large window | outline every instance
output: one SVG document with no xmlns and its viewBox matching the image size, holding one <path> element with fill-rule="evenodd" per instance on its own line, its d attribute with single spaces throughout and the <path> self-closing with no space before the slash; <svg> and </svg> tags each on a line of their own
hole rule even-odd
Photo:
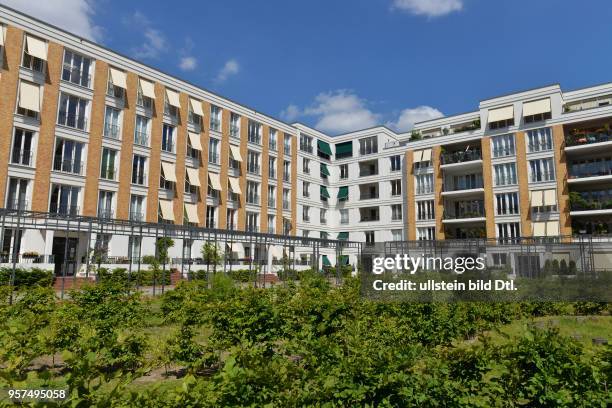
<svg viewBox="0 0 612 408">
<path fill-rule="evenodd" d="M 505 163 L 505 164 L 494 165 L 495 185 L 498 186 L 513 185 L 517 184 L 516 165 L 515 163 Z"/>
<path fill-rule="evenodd" d="M 397 179 L 399 180 L 392 180 L 390 181 L 391 187 L 391 195 L 393 196 L 397 196 L 401 195 L 401 179 Z"/>
<path fill-rule="evenodd" d="M 149 142 L 149 127 L 150 119 L 144 116 L 136 115 L 135 129 L 134 138 L 134 144 L 142 146 L 148 146 Z"/>
<path fill-rule="evenodd" d="M 391 170 L 392 171 L 400 171 L 401 169 L 401 157 L 400 155 L 390 156 Z"/>
<path fill-rule="evenodd" d="M 58 138 L 56 144 L 54 156 L 54 161 L 53 170 L 58 171 L 76 174 L 82 174 L 83 168 L 83 164 L 82 160 L 83 154 L 83 145 L 82 143 L 66 139 Z"/>
<path fill-rule="evenodd" d="M 24 44 L 24 50 L 22 58 L 22 65 L 24 68 L 43 73 L 45 70 L 45 61 L 47 57 L 47 42 L 41 39 L 26 34 Z"/>
<path fill-rule="evenodd" d="M 512 193 L 495 194 L 496 202 L 496 215 L 518 215 L 520 211 L 518 196 L 518 192 L 510 192 Z"/>
<path fill-rule="evenodd" d="M 268 195 L 267 199 L 268 203 L 268 207 L 273 208 L 277 207 L 276 206 L 276 190 L 275 186 L 268 185 Z"/>
<path fill-rule="evenodd" d="M 364 138 L 359 140 L 360 151 L 360 155 L 363 155 L 374 154 L 378 152 L 377 136 L 371 136 L 373 137 Z"/>
<path fill-rule="evenodd" d="M 221 129 L 221 108 L 217 106 L 213 105 L 211 105 L 210 127 L 211 130 L 216 131 L 220 131 Z"/>
<path fill-rule="evenodd" d="M 62 76 L 62 80 L 66 81 L 88 88 L 91 86 L 91 74 L 92 60 L 89 58 L 65 49 Z"/>
<path fill-rule="evenodd" d="M 130 204 L 130 220 L 137 221 L 144 221 L 145 206 L 144 208 L 145 197 L 138 195 L 131 195 Z"/>
<path fill-rule="evenodd" d="M 300 150 L 305 152 L 312 153 L 313 153 L 313 138 L 304 134 L 300 134 Z"/>
<path fill-rule="evenodd" d="M 8 190 L 6 207 L 10 209 L 19 210 L 26 210 L 28 206 L 27 195 L 29 180 L 20 178 L 10 177 L 9 182 Z"/>
<path fill-rule="evenodd" d="M 19 128 L 15 128 L 14 136 L 11 154 L 11 163 L 27 166 L 33 166 L 33 132 Z"/>
<path fill-rule="evenodd" d="M 278 133 L 276 129 L 270 128 L 269 133 L 269 141 L 268 139 L 269 150 L 274 151 L 278 150 L 277 149 L 277 133 Z"/>
<path fill-rule="evenodd" d="M 435 240 L 435 227 L 420 227 L 418 228 L 417 229 L 417 240 Z"/>
<path fill-rule="evenodd" d="M 260 123 L 250 120 L 249 119 L 248 126 L 248 141 L 255 144 L 259 145 L 261 144 L 262 132 L 262 126 Z"/>
<path fill-rule="evenodd" d="M 340 212 L 340 223 L 343 224 L 348 224 L 349 222 L 349 210 L 347 209 L 341 209 Z"/>
<path fill-rule="evenodd" d="M 431 220 L 435 219 L 435 209 L 434 200 L 424 200 L 422 201 L 417 201 L 417 220 L 421 221 L 426 220 Z"/>
<path fill-rule="evenodd" d="M 102 218 L 107 219 L 113 218 L 114 216 L 113 206 L 114 192 L 110 191 L 99 190 L 98 207 L 98 217 Z"/>
<path fill-rule="evenodd" d="M 433 193 L 434 183 L 433 174 L 421 174 L 415 176 L 416 181 L 415 185 L 416 189 L 416 193 L 417 195 Z"/>
<path fill-rule="evenodd" d="M 240 116 L 237 114 L 232 112 L 230 116 L 230 137 L 239 138 L 240 138 Z"/>
<path fill-rule="evenodd" d="M 538 129 L 527 131 L 526 135 L 527 139 L 527 150 L 529 153 L 534 152 L 547 151 L 552 150 L 553 146 L 552 137 L 550 128 L 542 128 Z"/>
<path fill-rule="evenodd" d="M 392 206 L 391 204 L 392 215 L 392 219 L 393 221 L 400 220 L 403 218 L 402 215 L 402 205 L 400 204 L 393 204 Z"/>
<path fill-rule="evenodd" d="M 276 179 L 276 158 L 271 156 L 269 158 L 268 168 L 269 178 L 274 179 Z"/>
<path fill-rule="evenodd" d="M 257 232 L 258 230 L 258 214 L 254 212 L 247 212 L 247 222 L 246 224 L 248 233 L 249 232 Z"/>
<path fill-rule="evenodd" d="M 342 164 L 339 166 L 340 174 L 340 179 L 348 179 L 349 175 L 349 169 L 348 164 Z"/>
<path fill-rule="evenodd" d="M 75 128 L 82 130 L 86 130 L 89 101 L 85 99 L 62 92 L 60 98 L 58 118 L 58 124 L 64 126 Z"/>
<path fill-rule="evenodd" d="M 78 205 L 80 189 L 79 187 L 57 184 L 53 184 L 51 190 L 50 205 L 49 212 L 54 214 L 69 215 L 77 215 L 79 211 Z"/>
<path fill-rule="evenodd" d="M 248 180 L 250 181 L 247 181 L 247 195 L 246 199 L 247 203 L 254 204 L 258 205 L 260 201 L 259 190 L 259 183 L 252 181 Z"/>
<path fill-rule="evenodd" d="M 288 182 L 289 181 L 291 180 L 291 169 L 290 162 L 285 160 L 283 162 L 283 180 Z"/>
<path fill-rule="evenodd" d="M 102 152 L 102 156 L 100 176 L 101 178 L 109 180 L 117 180 L 117 169 L 116 167 L 118 152 L 115 150 L 104 147 Z"/>
<path fill-rule="evenodd" d="M 520 237 L 520 225 L 517 221 L 512 223 L 497 223 L 497 237 L 500 239 L 509 239 L 516 238 Z"/>
<path fill-rule="evenodd" d="M 162 130 L 162 150 L 170 153 L 174 152 L 174 143 L 175 127 L 171 125 L 164 123 Z"/>
<path fill-rule="evenodd" d="M 210 206 L 210 205 L 206 207 L 206 214 L 205 227 L 208 228 L 216 228 L 216 207 L 214 206 Z"/>
<path fill-rule="evenodd" d="M 121 114 L 120 110 L 106 105 L 105 117 L 104 132 L 104 137 L 115 139 L 119 139 L 121 134 L 120 120 Z"/>
<path fill-rule="evenodd" d="M 510 156 L 515 155 L 515 149 L 514 134 L 506 134 L 502 135 L 496 136 L 492 138 L 492 157 L 495 158 Z"/>
<path fill-rule="evenodd" d="M 132 174 L 132 184 L 143 185 L 146 183 L 146 156 L 136 155 L 136 153 L 133 157 Z"/>
<path fill-rule="evenodd" d="M 530 177 L 529 182 L 538 182 L 555 181 L 554 163 L 552 158 L 547 158 L 543 159 L 529 160 Z"/>
<path fill-rule="evenodd" d="M 248 151 L 247 154 L 247 172 L 254 174 L 260 174 L 260 154 L 257 152 L 252 151 Z"/>
<path fill-rule="evenodd" d="M 214 164 L 220 164 L 220 156 L 219 152 L 220 142 L 218 139 L 210 137 L 209 142 L 209 151 L 208 153 L 209 157 L 208 162 Z"/>
</svg>

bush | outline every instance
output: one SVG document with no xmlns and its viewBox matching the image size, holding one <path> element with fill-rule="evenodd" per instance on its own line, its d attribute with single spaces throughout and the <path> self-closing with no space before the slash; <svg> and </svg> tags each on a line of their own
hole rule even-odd
<svg viewBox="0 0 612 408">
<path fill-rule="evenodd" d="M 15 268 L 15 277 L 14 286 L 17 288 L 35 286 L 49 287 L 52 285 L 54 277 L 52 271 L 45 270 L 37 268 L 28 269 L 20 268 Z M 9 285 L 12 273 L 12 268 L 4 267 L 6 268 L 0 268 L 0 285 Z"/>
<path fill-rule="evenodd" d="M 126 268 L 117 268 L 111 271 L 105 268 L 100 268 L 98 271 L 98 280 L 101 282 L 113 282 L 123 284 L 125 287 L 130 282 L 132 286 L 152 286 L 154 282 L 154 276 L 155 278 L 155 284 L 158 285 L 164 284 L 168 286 L 171 282 L 170 277 L 171 273 L 169 269 L 164 272 L 160 270 L 155 273 L 151 270 L 141 269 L 140 273 L 136 270 L 132 270 L 131 276 Z M 162 276 L 164 276 L 163 283 L 162 280 Z"/>
<path fill-rule="evenodd" d="M 239 282 L 252 282 L 256 279 L 257 271 L 255 270 L 244 269 L 240 269 L 238 270 L 232 270 L 229 274 L 229 275 L 234 281 Z"/>
</svg>

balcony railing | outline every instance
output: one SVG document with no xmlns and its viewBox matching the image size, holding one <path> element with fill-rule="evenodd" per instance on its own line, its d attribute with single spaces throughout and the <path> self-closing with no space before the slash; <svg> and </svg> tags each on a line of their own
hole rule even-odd
<svg viewBox="0 0 612 408">
<path fill-rule="evenodd" d="M 227 200 L 231 202 L 239 202 L 240 198 L 240 195 L 236 193 L 234 193 L 230 191 L 228 191 Z"/>
<path fill-rule="evenodd" d="M 247 225 L 246 227 L 246 231 L 249 232 L 257 232 L 259 231 L 259 227 L 256 225 Z"/>
<path fill-rule="evenodd" d="M 149 137 L 147 133 L 139 131 L 135 131 L 134 139 L 134 143 L 137 145 L 144 146 L 148 146 L 149 142 Z"/>
<path fill-rule="evenodd" d="M 531 174 L 529 181 L 531 183 L 537 182 L 541 182 L 554 181 L 555 179 L 555 173 L 553 172 L 539 172 L 541 173 Z"/>
<path fill-rule="evenodd" d="M 259 205 L 260 203 L 260 196 L 256 195 L 248 195 L 247 198 L 247 203 L 252 204 Z"/>
<path fill-rule="evenodd" d="M 276 172 L 273 168 L 269 168 L 269 178 L 274 179 L 276 179 Z"/>
<path fill-rule="evenodd" d="M 300 144 L 300 150 L 304 152 L 310 153 L 311 154 L 313 153 L 313 149 L 312 145 Z"/>
<path fill-rule="evenodd" d="M 612 199 L 610 200 L 603 201 L 585 200 L 581 200 L 577 202 L 570 202 L 570 209 L 573 211 L 588 211 L 593 210 L 612 209 Z"/>
<path fill-rule="evenodd" d="M 276 203 L 275 199 L 268 198 L 268 207 L 271 208 L 276 208 Z"/>
<path fill-rule="evenodd" d="M 574 146 L 605 142 L 612 141 L 612 131 L 593 131 L 591 132 L 585 131 L 578 134 L 568 135 L 565 138 L 566 146 Z"/>
<path fill-rule="evenodd" d="M 543 142 L 532 144 L 528 144 L 527 147 L 529 153 L 533 153 L 552 150 L 553 146 L 552 145 L 552 141 L 550 142 Z"/>
<path fill-rule="evenodd" d="M 120 126 L 118 125 L 106 123 L 104 129 L 104 136 L 108 138 L 117 139 L 121 138 L 120 137 Z"/>
<path fill-rule="evenodd" d="M 14 150 L 11 155 L 11 163 L 21 165 L 28 166 L 32 166 L 33 162 L 33 152 L 29 150 Z"/>
<path fill-rule="evenodd" d="M 434 190 L 433 187 L 417 187 L 416 189 L 416 193 L 417 195 L 432 194 Z"/>
<path fill-rule="evenodd" d="M 579 165 L 577 166 L 570 166 L 569 171 L 569 178 L 571 179 L 587 177 L 605 176 L 612 175 L 612 167 L 602 166 L 584 166 L 583 170 L 579 167 L 583 167 Z"/>
<path fill-rule="evenodd" d="M 50 213 L 65 216 L 75 216 L 79 214 L 79 207 L 77 206 L 65 205 L 57 205 L 59 204 L 52 203 L 50 207 Z"/>
<path fill-rule="evenodd" d="M 8 202 L 7 201 L 7 205 L 8 209 L 15 210 L 24 211 L 22 210 L 27 210 L 29 204 L 28 200 L 12 200 Z"/>
<path fill-rule="evenodd" d="M 67 159 L 63 159 L 60 157 L 55 157 L 54 163 L 53 170 L 56 171 L 64 172 L 81 175 L 83 171 L 84 166 L 84 162 Z"/>
<path fill-rule="evenodd" d="M 360 177 L 364 177 L 378 175 L 378 168 L 374 169 L 360 169 L 359 175 Z"/>
<path fill-rule="evenodd" d="M 449 219 L 447 220 L 456 219 L 457 219 L 480 218 L 485 217 L 485 215 L 484 211 L 465 211 L 457 213 L 453 211 L 447 211 L 445 210 L 443 214 L 443 219 Z"/>
<path fill-rule="evenodd" d="M 262 144 L 261 143 L 261 137 L 257 135 L 248 135 L 248 142 L 251 143 L 258 145 Z"/>
<path fill-rule="evenodd" d="M 515 155 L 515 149 L 513 148 L 496 148 L 498 149 L 493 149 L 493 154 L 492 152 L 493 158 L 495 158 L 506 157 Z"/>
<path fill-rule="evenodd" d="M 24 253 L 17 255 L 16 260 L 15 258 L 16 263 L 23 263 L 44 264 L 42 263 L 50 264 L 54 263 L 54 255 L 40 255 L 33 253 Z M 13 263 L 13 254 L 0 254 L 0 263 Z"/>
<path fill-rule="evenodd" d="M 83 115 L 78 115 L 71 113 L 64 112 L 60 111 L 58 117 L 58 124 L 64 126 L 78 129 L 85 130 L 87 123 L 87 118 Z"/>
<path fill-rule="evenodd" d="M 373 194 L 361 194 L 359 199 L 362 200 L 366 200 L 377 199 L 379 198 L 379 194 L 377 193 Z"/>
<path fill-rule="evenodd" d="M 379 216 L 363 216 L 360 218 L 360 222 L 373 222 L 381 220 Z"/>
<path fill-rule="evenodd" d="M 98 212 L 98 217 L 102 219 L 112 219 L 114 216 L 114 211 L 111 209 L 100 209 Z"/>
<path fill-rule="evenodd" d="M 447 192 L 452 191 L 459 191 L 483 188 L 483 183 L 482 179 L 472 183 L 463 183 L 456 185 L 449 183 L 444 185 L 443 191 Z"/>
<path fill-rule="evenodd" d="M 260 166 L 251 164 L 247 165 L 247 172 L 253 174 L 259 175 L 260 173 Z"/>
<path fill-rule="evenodd" d="M 141 173 L 137 174 L 133 174 L 132 179 L 132 184 L 142 185 L 146 185 L 147 176 L 146 173 Z"/>
<path fill-rule="evenodd" d="M 141 212 L 130 212 L 129 215 L 130 220 L 140 222 L 144 221 L 144 214 Z"/>
<path fill-rule="evenodd" d="M 163 142 L 162 140 L 162 145 L 161 150 L 166 152 L 173 153 L 174 151 L 174 144 L 170 141 Z"/>
<path fill-rule="evenodd" d="M 482 152 L 479 150 L 470 150 L 466 151 L 460 151 L 445 153 L 441 154 L 441 165 L 449 164 L 453 164 L 466 162 L 478 160 L 482 160 Z"/>
<path fill-rule="evenodd" d="M 117 170 L 114 168 L 104 168 L 102 169 L 101 170 L 100 176 L 102 179 L 111 180 L 115 180 L 117 175 Z"/>
<path fill-rule="evenodd" d="M 415 175 L 424 174 L 428 173 L 433 171 L 433 166 L 429 166 L 425 167 L 414 167 L 413 172 Z"/>
</svg>

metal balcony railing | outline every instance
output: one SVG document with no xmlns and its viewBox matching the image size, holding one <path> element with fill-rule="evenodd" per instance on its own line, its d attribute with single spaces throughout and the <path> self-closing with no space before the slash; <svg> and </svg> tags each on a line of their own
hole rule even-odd
<svg viewBox="0 0 612 408">
<path fill-rule="evenodd" d="M 17 255 L 16 260 L 15 258 L 16 263 L 26 263 L 41 264 L 45 263 L 50 264 L 54 263 L 54 255 L 41 255 L 31 252 L 32 253 L 25 252 Z M 0 254 L 0 263 L 13 263 L 13 254 L 5 254 Z"/>
<path fill-rule="evenodd" d="M 442 153 L 440 157 L 442 165 L 449 164 L 453 164 L 466 162 L 478 160 L 482 160 L 482 152 L 479 150 L 468 150 L 466 151 L 458 151 L 454 152 Z"/>
<path fill-rule="evenodd" d="M 288 210 L 290 207 L 290 202 L 286 200 L 283 200 L 283 208 L 284 210 Z"/>
<path fill-rule="evenodd" d="M 304 152 L 310 153 L 311 154 L 313 153 L 313 149 L 312 145 L 308 145 L 300 143 L 300 150 Z"/>
<path fill-rule="evenodd" d="M 256 195 L 247 195 L 247 203 L 252 204 L 259 205 L 260 203 L 260 196 Z"/>
<path fill-rule="evenodd" d="M 480 218 L 485 217 L 485 215 L 484 211 L 467 211 L 456 213 L 453 211 L 447 211 L 445 210 L 443 214 L 443 219 L 453 220 L 454 219 Z"/>
<path fill-rule="evenodd" d="M 112 219 L 114 216 L 114 212 L 112 209 L 108 209 L 104 208 L 99 210 L 98 211 L 98 217 L 102 219 Z"/>
<path fill-rule="evenodd" d="M 146 173 L 142 172 L 144 173 L 137 173 L 132 175 L 132 184 L 142 185 L 146 185 L 147 183 L 147 177 Z"/>
<path fill-rule="evenodd" d="M 58 115 L 58 125 L 74 128 L 81 130 L 85 130 L 87 125 L 87 119 L 84 114 L 82 115 L 78 115 L 71 113 L 60 111 Z"/>
<path fill-rule="evenodd" d="M 13 150 L 11 157 L 11 163 L 21 165 L 28 166 L 32 166 L 33 162 L 33 152 L 29 150 Z"/>
<path fill-rule="evenodd" d="M 76 84 L 83 87 L 90 88 L 91 80 L 91 75 L 83 73 L 79 67 L 74 67 L 68 64 L 63 64 L 62 80 Z"/>
<path fill-rule="evenodd" d="M 104 128 L 104 136 L 108 138 L 115 139 L 119 139 L 120 137 L 120 126 L 115 124 L 111 124 L 107 123 Z"/>
<path fill-rule="evenodd" d="M 553 172 L 539 172 L 535 173 L 531 173 L 529 182 L 541 182 L 554 181 L 555 179 L 555 173 Z"/>
<path fill-rule="evenodd" d="M 240 136 L 240 130 L 238 126 L 234 125 L 230 125 L 229 131 L 230 133 L 230 137 L 237 138 L 241 137 Z"/>
<path fill-rule="evenodd" d="M 568 171 L 570 179 L 587 177 L 604 176 L 612 175 L 612 168 L 604 165 L 600 166 L 579 166 L 570 166 Z"/>
<path fill-rule="evenodd" d="M 249 134 L 248 137 L 248 142 L 251 143 L 259 145 L 261 145 L 261 137 L 258 135 Z"/>
<path fill-rule="evenodd" d="M 130 212 L 129 215 L 130 220 L 140 222 L 144 221 L 144 216 L 143 212 Z"/>
<path fill-rule="evenodd" d="M 62 159 L 62 157 L 55 157 L 54 162 L 53 171 L 67 172 L 68 173 L 82 175 L 84 164 L 83 162 L 69 159 Z"/>
<path fill-rule="evenodd" d="M 228 191 L 227 200 L 231 202 L 239 202 L 240 198 L 240 195 L 236 193 L 234 193 L 230 191 Z"/>
<path fill-rule="evenodd" d="M 53 203 L 52 203 L 50 207 L 50 211 L 48 211 L 52 214 L 55 214 L 63 216 L 75 216 L 79 214 L 79 208 L 78 206 L 66 205 L 60 205 Z"/>
<path fill-rule="evenodd" d="M 378 175 L 378 168 L 374 169 L 360 169 L 359 176 L 362 177 L 366 177 L 371 176 Z"/>
<path fill-rule="evenodd" d="M 447 192 L 452 191 L 460 191 L 474 189 L 483 188 L 483 181 L 481 180 L 477 180 L 476 182 L 466 183 L 462 183 L 455 185 L 451 183 L 444 184 L 443 189 L 443 191 Z"/>
<path fill-rule="evenodd" d="M 362 200 L 366 200 L 377 199 L 379 198 L 379 194 L 377 193 L 373 194 L 361 194 L 359 199 Z"/>
<path fill-rule="evenodd" d="M 139 131 L 135 131 L 134 138 L 134 143 L 137 145 L 144 146 L 148 146 L 149 142 L 149 137 L 147 133 Z"/>
<path fill-rule="evenodd" d="M 210 129 L 214 131 L 220 131 L 221 125 L 221 123 L 219 119 L 211 118 L 210 121 Z"/>
<path fill-rule="evenodd" d="M 174 146 L 173 142 L 169 141 L 162 141 L 162 145 L 161 150 L 167 152 L 173 153 L 174 151 Z"/>
<path fill-rule="evenodd" d="M 251 164 L 248 164 L 247 167 L 247 172 L 252 174 L 259 175 L 260 173 L 260 166 Z"/>
<path fill-rule="evenodd" d="M 18 200 L 12 200 L 7 202 L 7 205 L 8 209 L 14 210 L 18 210 L 22 211 L 27 210 L 27 209 L 29 205 L 29 201 L 24 199 L 20 199 Z"/>
<path fill-rule="evenodd" d="M 111 180 L 116 180 L 117 174 L 117 169 L 115 168 L 102 168 L 101 171 L 100 176 L 102 179 Z"/>
</svg>

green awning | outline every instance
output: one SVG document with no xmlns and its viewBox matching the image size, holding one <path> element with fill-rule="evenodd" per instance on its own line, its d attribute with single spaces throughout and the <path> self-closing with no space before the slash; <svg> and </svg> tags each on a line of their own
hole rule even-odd
<svg viewBox="0 0 612 408">
<path fill-rule="evenodd" d="M 330 198 L 330 196 L 329 192 L 326 187 L 327 186 L 320 186 L 320 193 L 321 197 Z"/>
<path fill-rule="evenodd" d="M 326 164 L 325 163 L 321 163 L 320 166 L 320 171 L 321 175 L 330 176 L 330 173 L 328 168 Z"/>
<path fill-rule="evenodd" d="M 337 197 L 339 201 L 340 200 L 347 200 L 349 195 L 349 190 L 348 186 L 343 186 L 339 188 Z"/>
<path fill-rule="evenodd" d="M 323 266 L 332 266 L 332 265 L 328 257 L 326 256 L 328 255 L 324 255 L 322 256 Z"/>
<path fill-rule="evenodd" d="M 323 153 L 327 155 L 331 156 L 332 154 L 331 148 L 329 144 L 323 141 L 319 140 L 317 140 L 317 142 L 318 150 Z"/>
<path fill-rule="evenodd" d="M 339 257 L 339 261 L 340 265 L 348 265 L 349 263 L 349 256 L 347 255 L 340 255 Z"/>
<path fill-rule="evenodd" d="M 338 240 L 348 240 L 349 234 L 349 232 L 340 232 L 337 237 Z"/>
<path fill-rule="evenodd" d="M 352 156 L 352 141 L 348 141 L 348 142 L 339 143 L 335 144 L 336 157 L 340 156 L 345 157 Z"/>
</svg>

